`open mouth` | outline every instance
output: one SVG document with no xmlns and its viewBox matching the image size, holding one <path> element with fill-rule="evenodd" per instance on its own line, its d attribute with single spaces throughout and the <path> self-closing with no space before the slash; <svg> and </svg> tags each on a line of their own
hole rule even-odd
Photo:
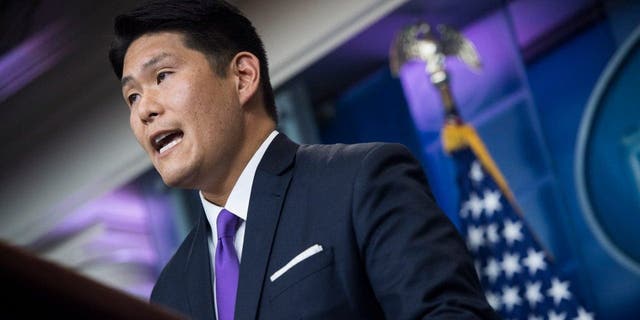
<svg viewBox="0 0 640 320">
<path fill-rule="evenodd" d="M 152 145 L 156 151 L 162 154 L 169 150 L 179 143 L 180 143 L 183 137 L 183 132 L 179 130 L 170 131 L 157 134 L 151 139 Z"/>
</svg>

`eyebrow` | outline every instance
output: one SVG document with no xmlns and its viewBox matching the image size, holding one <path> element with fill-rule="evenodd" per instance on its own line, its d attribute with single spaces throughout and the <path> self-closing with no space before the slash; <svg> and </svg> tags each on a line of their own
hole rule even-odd
<svg viewBox="0 0 640 320">
<path fill-rule="evenodd" d="M 153 57 L 147 61 L 143 64 L 142 69 L 144 71 L 156 65 L 161 61 L 166 58 L 171 56 L 169 53 L 163 52 Z M 123 87 L 128 83 L 133 80 L 133 76 L 126 76 L 121 79 L 121 86 Z"/>
</svg>

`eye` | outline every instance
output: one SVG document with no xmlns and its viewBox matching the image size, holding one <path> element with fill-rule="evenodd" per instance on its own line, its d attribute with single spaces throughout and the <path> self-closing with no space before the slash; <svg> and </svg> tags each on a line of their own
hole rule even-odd
<svg viewBox="0 0 640 320">
<path fill-rule="evenodd" d="M 164 71 L 159 73 L 158 74 L 156 80 L 157 80 L 157 84 L 160 84 L 166 77 L 171 72 Z"/>
<path fill-rule="evenodd" d="M 136 93 L 132 94 L 127 97 L 127 100 L 130 106 L 131 106 L 139 99 L 140 95 Z"/>
</svg>

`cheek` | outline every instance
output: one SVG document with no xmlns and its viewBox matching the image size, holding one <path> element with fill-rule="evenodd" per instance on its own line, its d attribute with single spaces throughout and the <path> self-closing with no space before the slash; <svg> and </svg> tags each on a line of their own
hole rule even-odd
<svg viewBox="0 0 640 320">
<path fill-rule="evenodd" d="M 197 99 L 198 90 L 191 83 L 188 79 L 176 77 L 169 83 L 157 93 L 160 97 L 159 99 L 163 101 L 166 105 L 168 107 L 183 109 L 187 109 L 194 104 L 195 97 Z"/>
<path fill-rule="evenodd" d="M 130 126 L 132 132 L 136 138 L 139 143 L 142 144 L 143 133 L 139 118 L 137 117 L 132 113 L 131 114 L 129 118 Z"/>
</svg>

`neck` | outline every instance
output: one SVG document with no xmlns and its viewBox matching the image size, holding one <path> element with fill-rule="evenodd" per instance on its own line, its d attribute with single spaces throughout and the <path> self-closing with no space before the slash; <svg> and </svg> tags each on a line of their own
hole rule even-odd
<svg viewBox="0 0 640 320">
<path fill-rule="evenodd" d="M 246 134 L 242 146 L 240 146 L 241 150 L 237 153 L 236 159 L 233 160 L 226 176 L 221 179 L 216 181 L 212 185 L 201 189 L 203 195 L 206 200 L 221 207 L 225 206 L 229 196 L 239 177 L 246 166 L 258 149 L 268 136 L 276 127 L 274 121 L 257 121 L 249 127 L 251 132 Z"/>
</svg>

